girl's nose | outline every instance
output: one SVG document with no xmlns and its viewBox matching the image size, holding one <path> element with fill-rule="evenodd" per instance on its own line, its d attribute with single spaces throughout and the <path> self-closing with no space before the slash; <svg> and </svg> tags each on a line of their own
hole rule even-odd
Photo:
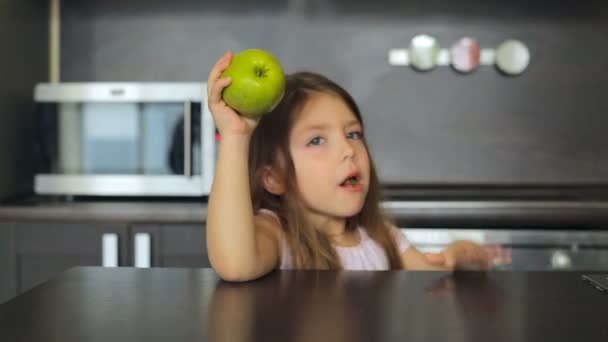
<svg viewBox="0 0 608 342">
<path fill-rule="evenodd" d="M 348 159 L 352 159 L 355 155 L 355 148 L 353 144 L 350 140 L 346 139 L 344 141 L 344 146 L 342 151 L 344 160 Z"/>
</svg>

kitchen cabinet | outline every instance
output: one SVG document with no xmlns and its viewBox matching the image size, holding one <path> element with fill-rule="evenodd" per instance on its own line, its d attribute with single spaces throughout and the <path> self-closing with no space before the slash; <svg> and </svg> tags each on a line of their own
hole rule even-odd
<svg viewBox="0 0 608 342">
<path fill-rule="evenodd" d="M 17 223 L 15 227 L 16 247 L 15 267 L 18 293 L 22 293 L 46 281 L 64 271 L 75 266 L 100 266 L 104 264 L 104 260 L 115 260 L 114 264 L 118 266 L 127 265 L 127 225 L 96 223 L 48 223 L 37 222 L 33 223 Z M 108 237 L 116 243 L 113 247 L 106 242 L 104 247 L 104 240 Z M 109 253 L 114 255 L 104 255 Z"/>
<path fill-rule="evenodd" d="M 15 235 L 14 224 L 10 223 L 0 223 L 0 304 L 15 296 L 17 293 L 15 265 Z"/>
<path fill-rule="evenodd" d="M 206 250 L 206 244 L 204 224 L 140 224 L 131 227 L 132 244 L 131 265 L 138 267 L 187 267 L 191 268 L 204 267 L 210 267 Z"/>
<path fill-rule="evenodd" d="M 206 251 L 204 223 L 149 224 L 66 222 L 50 222 L 36 221 L 34 222 L 0 223 L 0 304 L 56 276 L 69 268 L 80 266 L 156 267 L 202 268 L 210 266 Z"/>
</svg>

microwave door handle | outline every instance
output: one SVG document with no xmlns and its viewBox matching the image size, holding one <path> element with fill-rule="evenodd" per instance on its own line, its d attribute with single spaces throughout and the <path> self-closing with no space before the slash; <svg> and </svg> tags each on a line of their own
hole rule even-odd
<svg viewBox="0 0 608 342">
<path fill-rule="evenodd" d="M 185 176 L 190 177 L 192 172 L 191 162 L 192 152 L 192 141 L 191 137 L 192 127 L 192 122 L 191 118 L 192 112 L 191 113 L 192 106 L 190 101 L 184 102 L 184 166 L 184 172 Z"/>
</svg>

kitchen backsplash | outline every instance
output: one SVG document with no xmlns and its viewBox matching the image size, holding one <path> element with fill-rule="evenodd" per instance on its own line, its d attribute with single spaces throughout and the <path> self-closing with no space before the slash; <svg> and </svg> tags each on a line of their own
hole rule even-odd
<svg viewBox="0 0 608 342">
<path fill-rule="evenodd" d="M 589 1 L 450 1 L 336 1 L 156 1 L 88 1 L 64 0 L 62 22 L 62 81 L 204 81 L 211 66 L 226 49 L 235 51 L 255 47 L 271 50 L 282 61 L 287 72 L 306 70 L 318 71 L 338 81 L 352 93 L 363 110 L 371 146 L 383 182 L 405 184 L 557 184 L 606 183 L 608 179 L 608 135 L 604 132 L 608 124 L 608 73 L 608 6 Z M 436 36 L 442 47 L 448 47 L 463 36 L 475 37 L 482 47 L 495 47 L 508 38 L 518 39 L 528 45 L 532 61 L 523 75 L 508 78 L 489 66 L 482 66 L 471 74 L 462 75 L 447 67 L 439 67 L 429 72 L 415 72 L 411 68 L 390 66 L 387 62 L 388 49 L 407 47 L 411 38 L 420 32 Z"/>
</svg>

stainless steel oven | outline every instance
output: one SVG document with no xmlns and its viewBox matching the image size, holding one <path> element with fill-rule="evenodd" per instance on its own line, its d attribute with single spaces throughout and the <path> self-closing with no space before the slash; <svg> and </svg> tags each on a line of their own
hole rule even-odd
<svg viewBox="0 0 608 342">
<path fill-rule="evenodd" d="M 210 113 L 206 106 L 206 83 L 60 83 L 56 84 L 37 84 L 34 95 L 38 114 L 36 118 L 37 137 L 35 193 L 45 195 L 118 196 L 201 196 L 209 194 L 216 158 L 215 127 Z"/>
<path fill-rule="evenodd" d="M 495 266 L 499 270 L 544 271 L 574 270 L 581 271 L 608 271 L 608 201 L 532 200 L 489 200 L 485 201 L 467 200 L 436 200 L 424 201 L 412 200 L 410 201 L 388 201 L 383 203 L 383 208 L 396 218 L 397 224 L 416 247 L 427 252 L 437 252 L 456 240 L 471 240 L 484 245 L 499 245 L 510 250 L 512 255 L 512 263 Z"/>
</svg>

